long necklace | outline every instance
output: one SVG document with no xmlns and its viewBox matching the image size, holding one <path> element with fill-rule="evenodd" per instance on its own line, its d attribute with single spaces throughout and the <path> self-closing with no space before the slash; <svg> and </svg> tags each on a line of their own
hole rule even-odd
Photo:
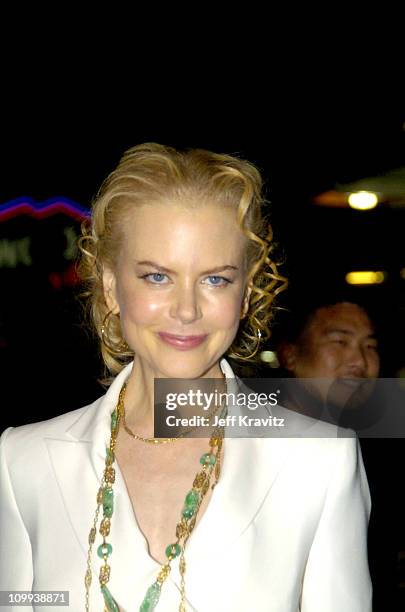
<svg viewBox="0 0 405 612">
<path fill-rule="evenodd" d="M 198 513 L 202 502 L 210 487 L 211 478 L 214 473 L 215 480 L 211 487 L 213 489 L 219 480 L 221 468 L 221 455 L 224 431 L 223 426 L 213 430 L 209 443 L 209 451 L 200 457 L 200 470 L 195 476 L 192 487 L 186 495 L 180 519 L 176 527 L 176 540 L 167 546 L 165 550 L 167 561 L 161 568 L 155 581 L 148 589 L 140 606 L 139 612 L 153 612 L 158 604 L 163 584 L 171 572 L 171 562 L 179 556 L 179 570 L 181 579 L 179 612 L 186 612 L 185 577 L 186 568 L 185 549 L 188 540 L 195 526 Z M 109 446 L 106 450 L 105 467 L 101 484 L 97 494 L 97 506 L 92 527 L 89 534 L 89 546 L 87 558 L 87 568 L 85 576 L 85 611 L 90 612 L 90 588 L 92 580 L 91 563 L 92 550 L 96 537 L 99 515 L 102 507 L 103 516 L 99 529 L 103 541 L 97 549 L 98 556 L 104 561 L 100 569 L 99 582 L 105 605 L 104 612 L 120 612 L 119 607 L 107 586 L 110 578 L 111 569 L 108 561 L 112 551 L 112 546 L 105 540 L 110 533 L 111 521 L 114 509 L 114 502 L 113 485 L 115 481 L 115 470 L 113 466 L 115 459 L 115 447 L 120 424 L 125 418 L 124 400 L 126 388 L 125 382 L 119 394 L 118 402 L 111 416 L 111 434 Z"/>
</svg>

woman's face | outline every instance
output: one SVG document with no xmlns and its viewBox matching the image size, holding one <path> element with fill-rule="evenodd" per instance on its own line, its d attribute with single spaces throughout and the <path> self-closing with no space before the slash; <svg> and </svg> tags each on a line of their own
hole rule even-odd
<svg viewBox="0 0 405 612">
<path fill-rule="evenodd" d="M 106 269 L 103 276 L 105 295 L 109 308 L 120 313 L 122 331 L 125 339 L 136 355 L 136 360 L 153 377 L 186 378 L 219 375 L 218 361 L 231 344 L 237 332 L 242 311 L 247 312 L 250 290 L 244 292 L 246 277 L 244 267 L 245 239 L 237 224 L 234 210 L 205 205 L 188 209 L 176 204 L 152 204 L 134 209 L 125 228 L 125 235 L 115 271 Z"/>
</svg>

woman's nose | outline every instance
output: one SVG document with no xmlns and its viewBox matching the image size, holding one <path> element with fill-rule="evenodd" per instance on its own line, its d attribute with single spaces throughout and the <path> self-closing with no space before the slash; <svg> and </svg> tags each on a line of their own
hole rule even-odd
<svg viewBox="0 0 405 612">
<path fill-rule="evenodd" d="M 202 314 L 200 300 L 198 293 L 198 289 L 192 285 L 186 285 L 184 284 L 177 287 L 173 294 L 173 300 L 170 309 L 170 315 L 174 318 L 178 319 L 183 323 L 189 323 L 201 318 Z"/>
</svg>

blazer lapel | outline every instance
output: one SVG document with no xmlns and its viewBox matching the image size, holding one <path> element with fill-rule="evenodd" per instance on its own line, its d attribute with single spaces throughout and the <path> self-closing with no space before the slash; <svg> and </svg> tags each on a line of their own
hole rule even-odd
<svg viewBox="0 0 405 612">
<path fill-rule="evenodd" d="M 230 546 L 245 530 L 255 517 L 267 495 L 271 494 L 271 489 L 274 482 L 287 459 L 291 451 L 292 443 L 290 439 L 235 439 L 227 438 L 224 443 L 224 456 L 221 477 L 218 484 L 214 490 L 209 504 L 205 513 L 195 531 L 190 538 L 188 549 L 198 557 L 211 555 L 214 542 L 216 554 Z"/>
<path fill-rule="evenodd" d="M 224 452 L 221 476 L 204 515 L 191 536 L 187 548 L 187 582 L 192 601 L 206 601 L 210 594 L 207 580 L 201 580 L 206 575 L 213 556 L 218 557 L 226 556 L 227 552 L 253 521 L 267 496 L 271 494 L 271 488 L 296 445 L 294 440 L 286 438 L 236 438 L 226 437 L 224 441 Z M 223 360 L 220 365 L 227 377 L 228 392 L 245 393 L 249 391 L 233 373 L 228 364 Z M 268 417 L 271 413 L 268 406 L 255 411 L 254 417 Z M 236 405 L 229 409 L 230 414 L 242 413 Z"/>
<path fill-rule="evenodd" d="M 83 579 L 85 570 L 88 547 L 88 536 L 93 523 L 97 503 L 96 499 L 102 478 L 105 464 L 105 454 L 110 438 L 110 416 L 116 405 L 120 389 L 133 367 L 130 363 L 116 378 L 104 396 L 89 406 L 69 428 L 58 437 L 47 438 L 46 442 L 54 472 L 72 529 L 72 537 L 76 538 L 83 554 Z M 144 539 L 136 526 L 132 508 L 121 473 L 115 463 L 116 473 L 116 483 L 114 487 L 115 505 L 110 537 L 113 547 L 109 588 L 119 603 L 119 594 L 128 593 L 128 586 L 133 585 L 136 593 L 137 575 L 153 570 L 157 564 L 148 556 Z M 97 548 L 101 541 L 101 535 L 97 532 L 96 540 L 93 546 L 92 559 L 93 580 L 92 593 L 97 592 L 99 598 L 98 577 L 102 562 L 97 555 Z M 141 566 L 136 552 L 142 559 Z"/>
</svg>

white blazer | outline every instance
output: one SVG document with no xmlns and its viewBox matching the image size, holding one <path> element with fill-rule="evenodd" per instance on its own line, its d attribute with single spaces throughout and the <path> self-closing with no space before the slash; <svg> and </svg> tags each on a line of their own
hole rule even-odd
<svg viewBox="0 0 405 612">
<path fill-rule="evenodd" d="M 357 438 L 336 438 L 336 430 L 329 425 L 331 438 L 226 439 L 221 477 L 206 511 L 189 540 L 186 552 L 187 567 L 186 592 L 189 609 L 200 612 L 371 612 L 371 589 L 366 548 L 370 495 Z M 69 591 L 70 605 L 60 610 L 84 611 L 85 594 L 84 579 L 89 532 L 92 524 L 110 433 L 110 415 L 116 405 L 120 388 L 131 371 L 131 363 L 118 375 L 105 395 L 89 405 L 47 421 L 5 430 L 0 439 L 0 590 Z M 148 587 L 155 581 L 160 565 L 149 556 L 146 541 L 138 526 L 121 472 L 115 463 L 117 474 L 115 486 L 115 508 L 109 540 L 113 547 L 109 588 L 123 612 L 137 611 Z M 175 612 L 179 605 L 179 577 L 177 565 L 173 562 L 172 573 L 164 585 L 156 612 Z M 89 610 L 96 612 L 103 610 L 103 599 L 97 582 L 101 561 L 97 555 L 99 533 L 92 555 L 93 578 Z M 220 366 L 228 378 L 236 379 L 228 363 L 223 359 Z M 54 611 L 56 607 L 39 607 L 34 605 L 23 610 Z M 175 528 L 168 526 L 167 542 L 173 538 Z M 2 608 L 21 611 L 21 606 Z"/>
</svg>

